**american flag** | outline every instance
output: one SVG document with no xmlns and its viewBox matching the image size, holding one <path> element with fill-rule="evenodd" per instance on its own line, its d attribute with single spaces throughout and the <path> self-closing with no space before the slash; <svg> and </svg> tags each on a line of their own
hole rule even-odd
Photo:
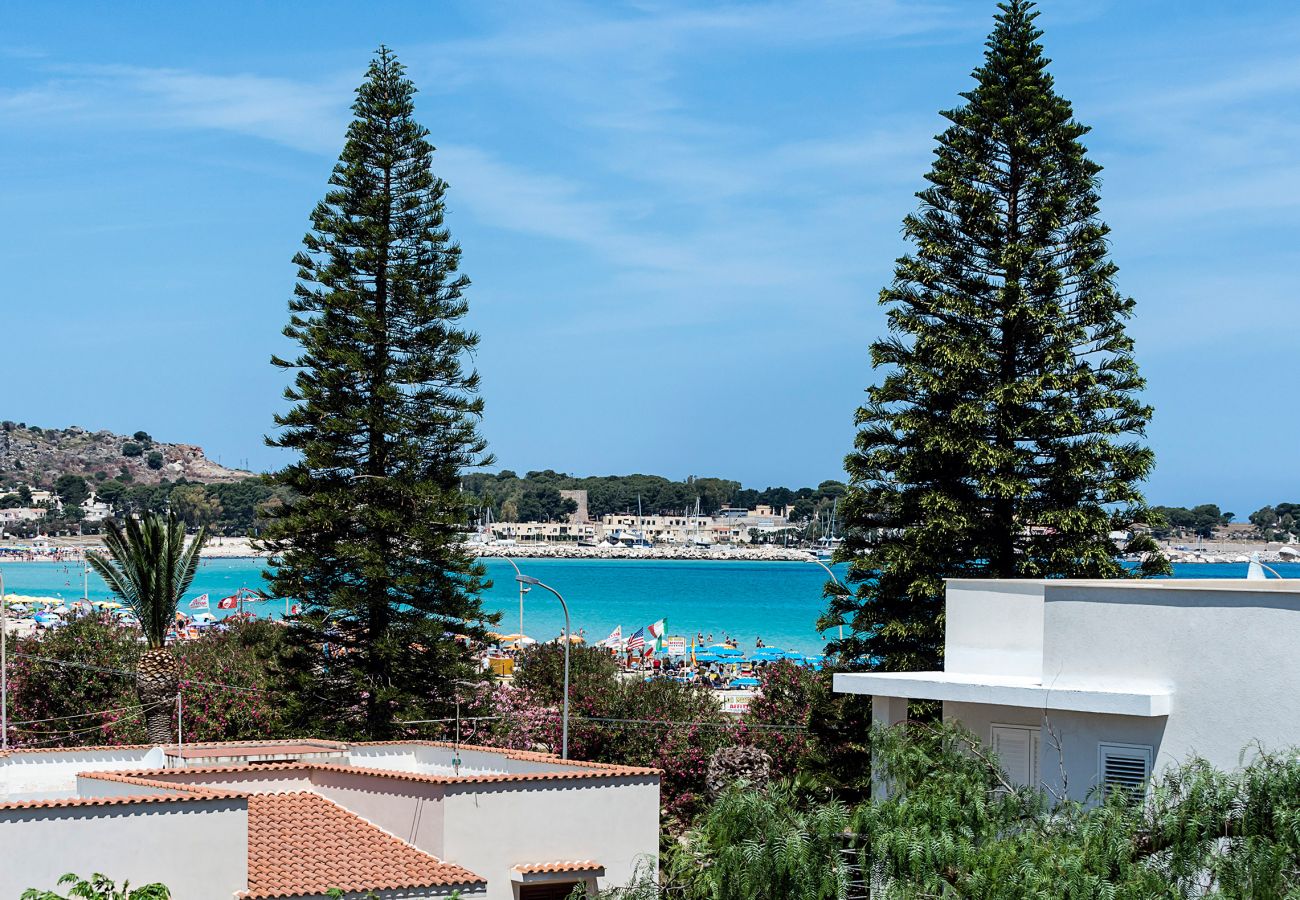
<svg viewBox="0 0 1300 900">
<path fill-rule="evenodd" d="M 645 645 L 645 627 L 639 629 L 629 637 L 625 648 L 627 652 L 643 648 Z"/>
</svg>

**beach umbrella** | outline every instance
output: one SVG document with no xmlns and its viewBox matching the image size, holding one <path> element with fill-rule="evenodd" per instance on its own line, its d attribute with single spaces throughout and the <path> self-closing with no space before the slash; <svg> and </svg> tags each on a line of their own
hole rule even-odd
<svg viewBox="0 0 1300 900">
<path fill-rule="evenodd" d="M 60 621 L 59 618 L 56 614 L 49 612 L 42 612 L 35 615 L 35 621 L 42 625 L 50 625 Z"/>
<path fill-rule="evenodd" d="M 707 648 L 708 652 L 714 653 L 715 655 L 727 657 L 744 657 L 743 651 L 725 644 L 716 644 Z"/>
<path fill-rule="evenodd" d="M 758 687 L 761 681 L 757 678 L 745 676 L 735 678 L 731 681 L 731 685 L 737 687 Z"/>
<path fill-rule="evenodd" d="M 695 655 L 695 659 L 697 663 L 715 663 L 720 662 L 724 659 L 710 650 L 698 651 Z"/>
<path fill-rule="evenodd" d="M 55 614 L 60 614 L 60 615 L 69 613 L 70 611 L 69 607 L 65 605 L 57 605 L 50 611 Z"/>
<path fill-rule="evenodd" d="M 27 605 L 55 606 L 59 605 L 63 602 L 56 598 L 31 596 L 16 594 L 7 594 L 6 599 L 7 603 L 13 604 L 17 603 Z"/>
<path fill-rule="evenodd" d="M 101 600 L 92 601 L 92 605 L 101 609 L 108 609 L 113 610 L 122 608 L 123 604 L 117 601 Z"/>
</svg>

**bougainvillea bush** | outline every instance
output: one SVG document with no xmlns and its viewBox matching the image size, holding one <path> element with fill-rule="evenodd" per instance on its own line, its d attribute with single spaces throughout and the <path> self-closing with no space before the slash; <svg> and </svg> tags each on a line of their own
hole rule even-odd
<svg viewBox="0 0 1300 900">
<path fill-rule="evenodd" d="M 708 763 L 714 750 L 736 739 L 733 726 L 737 723 L 722 713 L 712 691 L 667 680 L 622 676 L 604 652 L 594 648 L 574 648 L 571 657 L 569 756 L 606 763 L 655 767 L 663 771 L 662 800 L 667 817 L 688 822 L 705 800 Z M 481 714 L 500 717 L 477 731 L 462 730 L 462 738 L 510 748 L 560 752 L 563 647 L 542 644 L 525 654 L 514 686 L 498 686 L 485 695 Z"/>
<path fill-rule="evenodd" d="M 117 745 L 145 742 L 145 733 L 133 686 L 133 669 L 143 646 L 136 629 L 115 624 L 109 617 L 83 616 L 62 627 L 11 642 L 9 663 L 10 695 L 9 702 L 10 744 L 19 747 Z M 173 645 L 181 666 L 182 721 L 185 741 L 236 740 L 282 736 L 272 668 L 280 627 L 268 622 L 248 622 Z"/>
</svg>

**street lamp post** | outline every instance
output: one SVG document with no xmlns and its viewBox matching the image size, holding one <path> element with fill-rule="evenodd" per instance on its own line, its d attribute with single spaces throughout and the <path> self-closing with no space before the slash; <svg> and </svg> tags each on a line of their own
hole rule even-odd
<svg viewBox="0 0 1300 900">
<path fill-rule="evenodd" d="M 524 600 L 525 594 L 531 589 L 525 581 L 517 564 L 509 557 L 502 555 L 502 558 L 510 564 L 516 572 L 516 580 L 519 586 L 519 631 L 520 645 L 522 648 L 522 640 L 525 635 L 524 626 Z"/>
<path fill-rule="evenodd" d="M 562 759 L 568 760 L 569 709 L 570 660 L 571 634 L 570 618 L 567 604 L 561 594 L 553 588 L 533 577 L 520 574 L 515 578 L 521 585 L 538 586 L 552 593 L 560 602 L 564 613 L 565 623 L 563 700 L 562 715 Z"/>
<path fill-rule="evenodd" d="M 845 589 L 843 585 L 830 567 L 814 556 L 808 560 L 820 566 L 829 576 L 836 585 L 842 590 Z M 843 623 L 839 623 L 839 639 L 843 641 Z"/>
</svg>

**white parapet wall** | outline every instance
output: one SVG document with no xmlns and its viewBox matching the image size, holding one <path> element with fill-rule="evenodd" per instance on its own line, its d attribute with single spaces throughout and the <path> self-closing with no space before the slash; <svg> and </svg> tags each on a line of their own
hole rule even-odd
<svg viewBox="0 0 1300 900">
<path fill-rule="evenodd" d="M 39 795 L 75 791 L 78 773 L 90 771 L 119 771 L 157 768 L 165 765 L 165 756 L 161 748 L 129 746 L 117 748 L 92 748 L 37 750 L 15 750 L 0 755 L 0 803 L 10 800 L 39 799 Z"/>
</svg>

